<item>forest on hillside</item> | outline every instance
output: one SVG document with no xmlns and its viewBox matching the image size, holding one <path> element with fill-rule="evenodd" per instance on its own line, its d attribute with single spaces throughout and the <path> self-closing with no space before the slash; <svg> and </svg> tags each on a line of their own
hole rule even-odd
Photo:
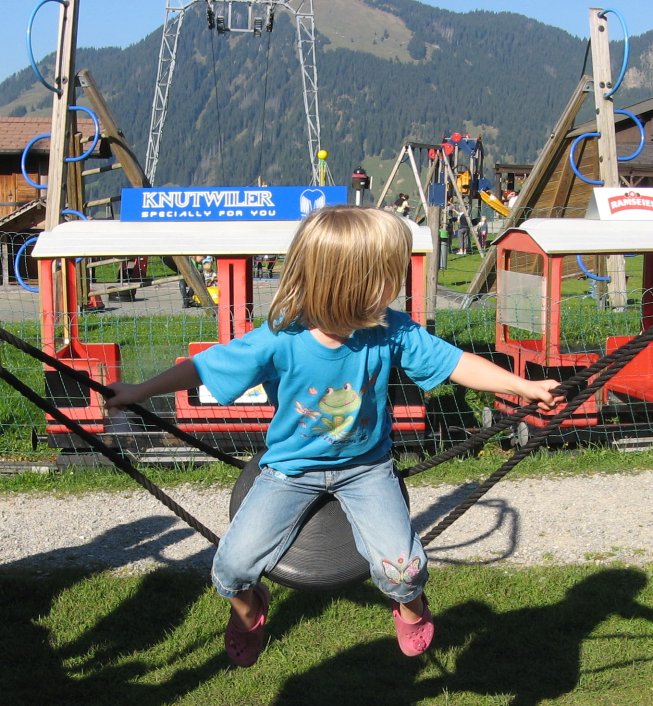
<svg viewBox="0 0 653 706">
<path fill-rule="evenodd" d="M 389 29 L 375 37 L 371 47 L 333 47 L 331 39 L 316 26 L 321 143 L 329 152 L 329 166 L 336 182 L 347 183 L 353 167 L 375 158 L 392 160 L 406 139 L 433 144 L 455 131 L 483 136 L 487 162 L 533 162 L 585 69 L 587 43 L 559 30 L 511 13 L 476 12 L 459 15 L 409 0 L 366 0 L 353 4 L 348 22 L 365 22 L 365 12 L 383 11 L 400 18 L 411 33 L 406 47 L 408 60 L 383 58 L 374 51 L 389 39 Z M 181 34 L 156 179 L 157 184 L 252 184 L 259 176 L 268 183 L 285 184 L 308 182 L 310 175 L 306 123 L 294 25 L 290 14 L 278 11 L 273 32 L 257 37 L 249 35 L 219 35 L 208 28 L 205 11 L 196 6 L 187 12 Z M 126 49 L 79 49 L 76 67 L 89 69 L 135 152 L 144 165 L 161 35 L 159 30 Z M 7 115 L 32 115 L 48 113 L 51 99 L 47 91 L 35 89 L 33 73 L 27 68 L 0 84 L 0 113 Z M 631 60 L 644 78 L 619 94 L 619 108 L 652 95 L 644 57 L 650 56 L 653 33 L 631 39 Z M 616 42 L 612 61 L 621 62 L 621 44 Z M 44 74 L 52 70 L 53 56 L 43 60 Z"/>
</svg>

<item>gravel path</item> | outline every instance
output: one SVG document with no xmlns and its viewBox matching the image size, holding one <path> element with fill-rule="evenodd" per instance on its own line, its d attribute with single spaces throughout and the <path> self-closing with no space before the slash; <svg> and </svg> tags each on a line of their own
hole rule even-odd
<svg viewBox="0 0 653 706">
<path fill-rule="evenodd" d="M 502 564 L 523 565 L 621 561 L 634 565 L 653 563 L 653 471 L 625 474 L 537 480 L 503 480 L 427 548 L 432 564 Z M 42 571 L 61 566 L 109 567 L 123 571 L 143 571 L 162 565 L 209 570 L 214 547 L 143 490 L 118 493 L 93 493 L 77 496 L 14 494 L 0 496 L 0 567 L 37 568 Z M 183 486 L 168 493 L 184 508 L 219 535 L 224 534 L 228 513 L 229 491 Z M 473 487 L 436 486 L 410 489 L 412 514 L 422 535 L 467 495 Z"/>
</svg>

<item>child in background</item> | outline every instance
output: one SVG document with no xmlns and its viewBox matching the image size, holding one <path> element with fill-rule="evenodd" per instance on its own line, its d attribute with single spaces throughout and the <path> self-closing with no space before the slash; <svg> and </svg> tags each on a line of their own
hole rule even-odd
<svg viewBox="0 0 653 706">
<path fill-rule="evenodd" d="M 209 287 L 215 286 L 217 282 L 217 276 L 213 268 L 213 256 L 205 256 L 202 260 L 202 272 L 206 286 Z"/>
<path fill-rule="evenodd" d="M 480 246 L 482 250 L 485 250 L 487 243 L 488 229 L 487 216 L 482 216 L 480 221 L 478 225 L 477 233 Z"/>
<path fill-rule="evenodd" d="M 179 280 L 179 286 L 182 298 L 182 302 L 183 308 L 187 308 L 197 306 L 199 306 L 199 302 L 196 303 L 194 296 L 195 295 L 194 291 L 183 278 Z M 198 272 L 203 273 L 203 267 L 202 263 L 205 256 L 199 255 L 191 257 L 191 261 Z M 169 266 L 176 270 L 176 265 L 171 260 Z"/>
<path fill-rule="evenodd" d="M 418 656 L 427 650 L 434 636 L 433 618 L 423 591 L 428 576 L 426 555 L 412 523 L 391 459 L 391 416 L 386 406 L 390 370 L 397 366 L 426 391 L 447 380 L 478 390 L 518 395 L 549 409 L 558 401 L 550 393 L 559 383 L 552 380 L 529 381 L 519 377 L 478 356 L 464 352 L 428 332 L 406 314 L 389 308 L 402 289 L 412 250 L 412 233 L 403 218 L 383 210 L 367 207 L 337 206 L 316 210 L 303 221 L 289 249 L 278 291 L 272 303 L 267 323 L 228 344 L 214 346 L 140 384 L 114 383 L 115 396 L 107 400 L 108 409 L 141 402 L 151 396 L 206 385 L 220 404 L 227 405 L 249 389 L 261 383 L 277 409 L 267 431 L 267 449 L 260 460 L 261 471 L 233 519 L 216 552 L 211 577 L 217 592 L 231 602 L 231 613 L 225 634 L 226 653 L 233 663 L 245 667 L 255 663 L 263 647 L 270 595 L 260 576 L 271 570 L 292 542 L 310 505 L 325 491 L 337 496 L 351 523 L 358 550 L 369 563 L 372 582 L 389 598 L 399 646 L 405 656 Z"/>
</svg>

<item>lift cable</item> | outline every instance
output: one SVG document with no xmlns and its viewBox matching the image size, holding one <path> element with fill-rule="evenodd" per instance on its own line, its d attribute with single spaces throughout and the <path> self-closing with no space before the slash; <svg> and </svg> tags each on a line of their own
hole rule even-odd
<svg viewBox="0 0 653 706">
<path fill-rule="evenodd" d="M 216 65 L 217 64 L 214 41 L 215 42 L 214 32 L 211 32 L 211 43 L 212 67 L 216 108 L 216 119 L 218 143 L 218 158 L 219 170 L 218 179 L 220 184 L 225 184 L 223 145 L 223 137 L 221 127 L 221 120 L 218 90 L 217 70 Z M 209 16 L 209 27 L 211 30 L 211 16 Z"/>
<path fill-rule="evenodd" d="M 266 112 L 268 89 L 269 63 L 271 40 L 271 29 L 267 31 L 268 37 L 266 56 L 266 62 L 264 78 L 264 90 L 262 112 L 260 134 L 260 144 L 258 170 L 258 176 L 260 179 L 262 172 L 262 166 L 264 150 L 264 146 L 266 131 L 265 127 L 266 119 Z"/>
</svg>

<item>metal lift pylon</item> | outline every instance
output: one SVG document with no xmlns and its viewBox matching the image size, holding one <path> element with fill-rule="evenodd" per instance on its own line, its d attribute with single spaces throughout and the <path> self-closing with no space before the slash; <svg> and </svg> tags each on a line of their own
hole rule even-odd
<svg viewBox="0 0 653 706">
<path fill-rule="evenodd" d="M 224 15 L 220 15 L 221 23 L 218 32 L 249 32 L 260 33 L 262 26 L 252 12 L 253 7 L 262 6 L 266 8 L 266 17 L 271 17 L 277 7 L 284 8 L 295 17 L 298 56 L 301 70 L 304 104 L 307 124 L 309 156 L 313 186 L 319 184 L 320 170 L 317 154 L 320 149 L 320 128 L 313 0 L 221 0 L 217 3 L 210 0 L 191 0 L 182 5 L 166 0 L 166 16 L 162 34 L 145 165 L 145 174 L 153 185 L 159 159 L 161 140 L 166 117 L 181 28 L 186 11 L 198 2 L 205 3 L 210 10 L 215 4 L 226 8 Z M 233 3 L 247 6 L 248 24 L 243 28 L 231 26 Z"/>
</svg>

